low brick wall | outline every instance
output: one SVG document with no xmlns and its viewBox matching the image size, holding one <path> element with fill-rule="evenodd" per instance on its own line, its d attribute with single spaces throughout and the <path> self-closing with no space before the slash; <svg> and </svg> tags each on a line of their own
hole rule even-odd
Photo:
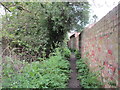
<svg viewBox="0 0 120 90">
<path fill-rule="evenodd" d="M 115 83 L 118 87 L 118 27 L 120 24 L 120 13 L 119 15 L 120 9 L 118 9 L 120 6 L 120 4 L 112 10 L 105 16 L 99 21 L 91 27 L 87 27 L 80 35 L 81 35 L 81 54 L 82 58 L 87 57 L 88 59 L 88 64 L 90 68 L 90 70 L 95 72 L 98 71 L 99 71 L 101 75 L 100 75 L 99 79 L 103 82 L 105 83 L 105 87 L 108 88 L 113 87 L 115 86 L 110 85 L 110 82 Z M 120 70 L 119 73 L 120 75 Z"/>
</svg>

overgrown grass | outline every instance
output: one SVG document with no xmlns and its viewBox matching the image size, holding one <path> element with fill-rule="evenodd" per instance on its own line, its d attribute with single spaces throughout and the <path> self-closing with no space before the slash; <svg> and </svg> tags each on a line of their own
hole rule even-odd
<svg viewBox="0 0 120 90">
<path fill-rule="evenodd" d="M 76 50 L 74 53 L 75 53 L 77 60 L 76 65 L 77 63 L 78 77 L 79 81 L 80 79 L 80 85 L 81 83 L 82 87 L 87 88 L 101 88 L 103 84 L 101 84 L 103 83 L 99 81 L 98 78 L 99 73 L 91 72 L 89 69 L 88 65 L 86 64 L 87 62 L 87 58 L 81 58 L 80 53 L 81 52 Z"/>
<path fill-rule="evenodd" d="M 98 74 L 93 72 L 90 72 L 89 68 L 88 67 L 84 62 L 84 59 L 81 59 L 77 60 L 77 66 L 78 74 L 78 78 L 80 81 L 80 85 L 81 83 L 82 87 L 87 88 L 101 88 L 102 87 L 102 83 L 96 78 L 98 78 Z"/>
<path fill-rule="evenodd" d="M 18 72 L 15 70 L 14 69 L 14 64 L 13 66 L 12 62 L 8 64 L 9 63 L 5 64 L 3 65 L 4 69 L 3 70 L 3 75 L 2 73 L 3 77 L 2 79 L 3 83 L 2 81 L 3 86 L 1 87 L 6 88 L 66 88 L 67 86 L 67 82 L 69 78 L 69 74 L 70 72 L 69 68 L 69 64 L 68 60 L 65 60 L 65 55 L 62 54 L 60 50 L 60 48 L 56 48 L 58 49 L 55 49 L 54 53 L 51 54 L 49 58 L 43 61 L 39 62 L 40 61 L 35 61 L 31 63 L 24 62 L 19 61 L 18 63 L 20 63 L 24 64 L 24 67 L 19 69 Z M 8 63 L 9 61 L 10 60 L 12 59 L 8 58 Z M 14 61 L 13 63 L 15 63 Z"/>
</svg>

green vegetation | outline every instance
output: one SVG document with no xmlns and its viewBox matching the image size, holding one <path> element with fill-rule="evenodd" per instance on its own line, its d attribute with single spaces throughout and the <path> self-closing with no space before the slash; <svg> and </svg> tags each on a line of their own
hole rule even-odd
<svg viewBox="0 0 120 90">
<path fill-rule="evenodd" d="M 63 54 L 66 59 L 70 58 L 71 52 L 67 47 L 63 47 L 65 48 L 62 48 L 62 56 Z"/>
<path fill-rule="evenodd" d="M 64 88 L 66 87 L 69 76 L 69 64 L 67 60 L 70 56 L 71 52 L 66 46 L 67 33 L 71 30 L 82 30 L 88 22 L 89 16 L 89 3 L 87 2 L 1 2 L 0 4 L 4 7 L 5 11 L 5 15 L 2 18 L 2 30 L 0 34 L 2 33 L 2 47 L 4 52 L 2 53 L 5 59 L 3 61 L 2 83 L 4 88 Z M 15 55 L 16 59 L 13 59 Z"/>
<path fill-rule="evenodd" d="M 46 48 L 45 52 L 46 52 L 47 57 L 54 49 L 55 48 L 59 46 L 55 44 L 58 43 L 62 45 L 64 40 L 66 36 L 69 31 L 74 29 L 79 30 L 83 29 L 86 24 L 88 23 L 89 15 L 89 3 L 87 2 L 44 2 L 45 3 L 37 2 L 4 2 L 1 4 L 7 7 L 6 14 L 3 18 L 3 36 L 7 38 L 9 42 L 8 42 L 11 48 L 20 48 L 15 50 L 18 55 L 18 53 L 22 56 L 20 57 L 26 56 L 30 57 L 35 56 L 36 58 L 41 57 L 43 49 L 44 48 Z M 28 62 L 27 58 L 24 59 Z M 7 11 L 11 11 L 9 14 Z M 79 25 L 78 23 L 79 21 Z"/>
<path fill-rule="evenodd" d="M 41 62 L 37 61 L 31 62 L 33 63 L 29 63 L 22 61 L 14 60 L 14 63 L 12 63 L 12 59 L 8 57 L 7 60 L 8 61 L 7 63 L 3 65 L 3 88 L 66 88 L 67 82 L 69 78 L 69 74 L 70 72 L 69 67 L 69 63 L 68 61 L 64 59 L 63 55 L 61 55 L 61 50 L 60 48 L 56 48 L 54 52 L 55 53 L 51 53 L 51 56 L 47 59 Z M 14 65 L 20 65 L 20 63 L 25 67 L 21 67 L 17 72 L 15 69 Z"/>
<path fill-rule="evenodd" d="M 115 81 L 111 81 L 107 83 L 112 86 L 116 86 L 116 82 Z"/>
<path fill-rule="evenodd" d="M 80 51 L 79 50 L 75 50 L 75 52 L 74 52 L 77 59 L 80 59 L 81 58 Z"/>
<path fill-rule="evenodd" d="M 94 72 L 91 72 L 88 67 L 85 63 L 85 60 L 83 59 L 78 59 L 77 62 L 78 76 L 79 81 L 80 79 L 80 84 L 85 88 L 101 88 L 102 86 L 102 82 L 101 82 L 96 78 L 98 78 L 98 74 Z"/>
<path fill-rule="evenodd" d="M 89 59 L 85 58 L 81 58 L 80 56 L 80 52 L 77 50 L 73 53 L 75 53 L 77 60 L 76 65 L 77 63 L 78 77 L 79 81 L 80 79 L 80 85 L 81 83 L 82 87 L 87 88 L 102 88 L 102 84 L 103 86 L 102 81 L 101 83 L 98 79 L 99 74 L 98 76 L 99 72 L 98 73 L 92 72 L 90 71 L 88 65 L 85 63 L 89 63 L 86 61 Z"/>
</svg>

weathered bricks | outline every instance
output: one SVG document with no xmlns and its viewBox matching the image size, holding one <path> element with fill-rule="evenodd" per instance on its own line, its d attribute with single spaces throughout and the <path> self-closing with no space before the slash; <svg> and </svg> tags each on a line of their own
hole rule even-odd
<svg viewBox="0 0 120 90">
<path fill-rule="evenodd" d="M 100 77 L 98 78 L 101 80 L 105 83 L 105 87 L 107 88 L 112 87 L 116 87 L 110 85 L 109 82 L 115 82 L 117 87 L 119 83 L 120 84 L 118 81 L 118 72 L 120 76 L 120 69 L 118 70 L 118 42 L 120 44 L 118 41 L 119 40 L 120 42 L 120 38 L 118 39 L 118 34 L 120 34 L 120 4 L 117 6 L 112 10 L 105 16 L 99 21 L 96 23 L 90 28 L 87 27 L 83 32 L 82 34 L 81 45 L 81 52 L 82 58 L 87 57 L 88 59 L 90 69 L 95 72 L 99 70 L 101 73 Z M 102 71 L 101 69 L 100 71 L 100 67 L 103 67 Z M 120 57 L 120 54 L 119 55 Z"/>
</svg>

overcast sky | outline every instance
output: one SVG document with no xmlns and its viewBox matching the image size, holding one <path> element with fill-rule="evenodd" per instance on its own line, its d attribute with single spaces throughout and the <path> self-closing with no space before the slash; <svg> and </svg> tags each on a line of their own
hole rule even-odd
<svg viewBox="0 0 120 90">
<path fill-rule="evenodd" d="M 90 12 L 91 16 L 96 15 L 98 16 L 97 22 L 99 20 L 104 16 L 116 6 L 118 5 L 118 3 L 120 0 L 88 0 L 89 4 L 90 2 L 91 8 L 91 14 Z"/>
</svg>

